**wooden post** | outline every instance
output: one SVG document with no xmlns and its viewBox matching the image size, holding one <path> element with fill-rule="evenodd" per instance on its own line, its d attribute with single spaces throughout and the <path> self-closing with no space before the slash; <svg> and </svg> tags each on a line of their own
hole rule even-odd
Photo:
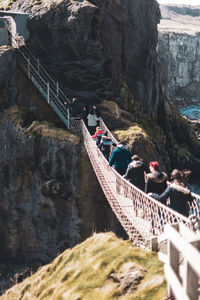
<svg viewBox="0 0 200 300">
<path fill-rule="evenodd" d="M 56 92 L 58 98 L 59 92 L 59 85 L 57 81 L 56 86 Z"/>
<path fill-rule="evenodd" d="M 49 82 L 47 82 L 47 101 L 49 105 L 50 103 L 49 90 Z"/>
<path fill-rule="evenodd" d="M 156 237 L 152 237 L 151 240 L 151 251 L 156 251 L 157 253 L 158 249 L 158 240 L 157 235 Z"/>
<path fill-rule="evenodd" d="M 27 62 L 28 60 L 28 77 L 30 80 L 31 76 L 30 63 L 30 59 L 28 58 Z"/>
<path fill-rule="evenodd" d="M 69 113 L 69 109 L 68 107 L 67 112 L 68 124 L 67 128 L 68 126 L 68 131 L 70 128 L 70 118 Z"/>
<path fill-rule="evenodd" d="M 189 297 L 192 300 L 199 300 L 200 298 L 200 280 L 198 274 L 193 269 L 190 265 L 189 261 L 185 260 L 185 271 L 183 283 L 183 287 L 185 292 Z M 189 243 L 192 245 L 198 250 L 200 249 L 200 239 L 198 239 L 195 241 Z"/>
<path fill-rule="evenodd" d="M 40 68 L 39 57 L 37 60 L 37 68 L 39 74 L 40 72 Z"/>
</svg>

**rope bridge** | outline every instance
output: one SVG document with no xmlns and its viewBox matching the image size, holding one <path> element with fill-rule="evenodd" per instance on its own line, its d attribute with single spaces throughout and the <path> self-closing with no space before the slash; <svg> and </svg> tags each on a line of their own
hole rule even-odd
<svg viewBox="0 0 200 300">
<path fill-rule="evenodd" d="M 113 211 L 128 235 L 135 245 L 147 248 L 151 248 L 151 240 L 153 236 L 162 235 L 164 224 L 171 224 L 176 222 L 185 224 L 187 227 L 191 227 L 191 223 L 189 219 L 152 198 L 126 180 L 112 168 L 108 166 L 108 163 L 89 133 L 86 126 L 82 120 L 76 120 L 71 117 L 70 106 L 71 102 L 40 64 L 38 59 L 34 57 L 29 48 L 26 47 L 22 52 L 19 48 L 15 50 L 17 62 L 27 75 L 28 77 L 39 90 L 47 101 L 58 115 L 67 127 L 72 131 L 83 136 L 83 141 L 91 163 L 102 189 Z M 200 219 L 200 196 L 193 194 L 195 201 L 191 204 L 190 211 Z M 104 132 L 108 131 L 108 136 L 117 144 L 118 142 L 106 126 L 102 119 L 100 126 Z"/>
</svg>

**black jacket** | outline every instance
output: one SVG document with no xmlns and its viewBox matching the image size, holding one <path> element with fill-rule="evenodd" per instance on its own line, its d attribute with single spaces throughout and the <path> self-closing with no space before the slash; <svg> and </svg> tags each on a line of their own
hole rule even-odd
<svg viewBox="0 0 200 300">
<path fill-rule="evenodd" d="M 144 173 L 145 172 L 149 172 L 149 170 L 146 166 L 142 161 L 132 161 L 128 166 L 126 173 L 123 177 L 126 179 L 129 179 L 131 183 L 140 189 L 144 191 L 145 186 Z"/>
<path fill-rule="evenodd" d="M 187 217 L 189 216 L 189 202 L 190 204 L 193 200 L 193 197 L 191 196 L 191 192 L 189 188 L 188 187 L 184 187 L 175 182 L 173 183 L 167 187 L 167 189 L 160 195 L 153 193 L 152 196 L 154 198 L 157 200 L 158 200 L 166 205 L 166 202 L 167 198 L 170 198 L 170 203 L 169 207 L 183 215 Z"/>
<path fill-rule="evenodd" d="M 162 194 L 167 187 L 167 174 L 163 172 L 155 171 L 152 173 L 150 173 L 146 175 L 146 179 L 145 190 L 146 193 L 152 192 L 153 193 Z"/>
</svg>

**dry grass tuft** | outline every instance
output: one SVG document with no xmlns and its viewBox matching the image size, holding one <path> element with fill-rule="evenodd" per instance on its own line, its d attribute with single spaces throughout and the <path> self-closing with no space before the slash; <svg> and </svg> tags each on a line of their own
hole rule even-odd
<svg viewBox="0 0 200 300">
<path fill-rule="evenodd" d="M 27 134 L 37 136 L 37 135 L 42 136 L 44 136 L 58 139 L 59 140 L 67 140 L 71 142 L 75 145 L 79 144 L 80 142 L 80 138 L 76 135 L 70 132 L 70 131 L 55 127 L 53 124 L 46 121 L 41 122 L 37 121 L 34 121 L 29 127 L 26 131 Z"/>
</svg>

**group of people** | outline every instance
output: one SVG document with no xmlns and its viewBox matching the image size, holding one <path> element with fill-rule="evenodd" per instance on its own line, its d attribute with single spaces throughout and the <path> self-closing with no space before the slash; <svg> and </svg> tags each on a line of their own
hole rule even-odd
<svg viewBox="0 0 200 300">
<path fill-rule="evenodd" d="M 114 165 L 115 169 L 126 179 L 128 180 L 137 187 L 142 190 L 150 196 L 164 204 L 167 205 L 174 210 L 187 217 L 189 216 L 189 212 L 190 210 L 189 205 L 194 199 L 191 194 L 188 182 L 188 177 L 192 172 L 187 170 L 182 171 L 175 169 L 171 172 L 170 177 L 171 181 L 168 186 L 167 181 L 168 177 L 166 173 L 160 170 L 159 162 L 155 161 L 150 162 L 148 167 L 144 163 L 142 159 L 137 155 L 131 157 L 130 152 L 126 150 L 125 145 L 119 144 L 116 150 L 114 150 L 110 159 L 109 164 L 110 166 Z"/>
<path fill-rule="evenodd" d="M 131 154 L 121 142 L 116 145 L 108 136 L 106 131 L 105 135 L 99 126 L 97 126 L 95 134 L 91 136 L 95 140 L 98 147 L 109 162 L 109 167 L 114 166 L 115 170 L 126 179 L 130 181 L 134 185 L 155 199 L 168 206 L 174 210 L 187 217 L 189 216 L 189 203 L 192 203 L 193 199 L 188 182 L 188 177 L 192 172 L 187 170 L 182 171 L 175 169 L 171 172 L 170 176 L 171 182 L 167 184 L 168 175 L 161 170 L 158 162 L 154 161 L 150 162 L 148 167 L 138 155 L 131 156 Z M 116 147 L 113 151 L 111 147 Z"/>
<path fill-rule="evenodd" d="M 99 109 L 94 105 L 89 108 L 89 110 L 84 107 L 81 107 L 77 105 L 76 99 L 73 99 L 72 105 L 74 115 L 79 115 L 84 121 L 89 131 L 97 146 L 101 151 L 109 163 L 109 167 L 114 167 L 117 172 L 134 185 L 155 199 L 168 206 L 174 210 L 187 217 L 189 216 L 189 203 L 192 203 L 193 199 L 188 182 L 188 177 L 192 172 L 187 170 L 182 171 L 175 169 L 171 172 L 170 176 L 171 182 L 167 184 L 168 177 L 166 173 L 161 171 L 158 161 L 151 161 L 148 166 L 144 163 L 142 159 L 137 155 L 132 156 L 131 154 L 122 143 L 115 144 L 109 136 L 107 132 L 103 132 L 99 125 L 101 117 Z"/>
</svg>

